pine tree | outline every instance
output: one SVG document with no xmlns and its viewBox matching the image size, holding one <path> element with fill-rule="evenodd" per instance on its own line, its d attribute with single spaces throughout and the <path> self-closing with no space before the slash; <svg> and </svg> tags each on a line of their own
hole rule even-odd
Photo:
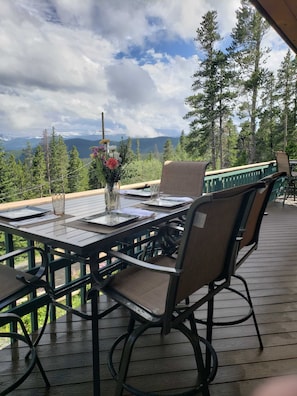
<svg viewBox="0 0 297 396">
<path fill-rule="evenodd" d="M 184 131 L 182 131 L 181 134 L 179 141 L 175 149 L 175 155 L 176 159 L 182 161 L 189 160 L 190 158 L 186 151 L 186 137 Z"/>
<path fill-rule="evenodd" d="M 167 139 L 164 145 L 163 156 L 163 161 L 174 160 L 175 158 L 175 153 L 174 148 L 170 139 Z"/>
<path fill-rule="evenodd" d="M 11 153 L 6 155 L 5 165 L 4 170 L 5 180 L 4 185 L 5 197 L 6 195 L 5 201 L 7 202 L 26 199 L 26 195 L 25 191 L 27 187 L 24 181 L 22 167 L 22 163 L 20 162 L 17 164 L 16 160 L 13 154 Z"/>
<path fill-rule="evenodd" d="M 22 163 L 18 164 L 23 168 L 20 171 L 22 174 L 20 182 L 23 190 L 24 191 L 23 198 L 24 199 L 34 198 L 36 195 L 35 188 L 32 177 L 33 150 L 31 146 L 29 142 L 28 142 L 26 146 L 22 151 L 22 155 L 23 159 Z"/>
<path fill-rule="evenodd" d="M 136 160 L 139 161 L 141 160 L 140 146 L 140 142 L 138 138 L 137 140 L 136 143 Z"/>
<path fill-rule="evenodd" d="M 211 165 L 214 170 L 217 165 L 217 161 L 219 157 L 221 164 L 223 156 L 222 135 L 224 130 L 223 123 L 230 113 L 227 103 L 232 97 L 229 87 L 231 75 L 228 69 L 227 57 L 221 51 L 215 50 L 221 39 L 218 32 L 217 15 L 217 11 L 209 11 L 202 17 L 201 27 L 197 29 L 197 36 L 195 40 L 198 42 L 203 55 L 202 61 L 198 64 L 199 68 L 194 75 L 194 81 L 192 85 L 193 95 L 186 98 L 186 102 L 192 109 L 185 115 L 185 119 L 193 119 L 190 123 L 190 131 L 187 142 L 186 150 L 193 158 L 203 156 L 211 155 Z"/>
<path fill-rule="evenodd" d="M 250 123 L 247 121 L 245 121 L 240 124 L 241 129 L 239 133 L 237 148 L 238 149 L 237 164 L 238 166 L 242 165 L 246 165 L 248 162 L 248 157 L 250 141 Z"/>
<path fill-rule="evenodd" d="M 38 145 L 34 153 L 32 165 L 32 182 L 35 187 L 36 191 L 36 195 L 37 197 L 41 197 L 46 196 L 49 192 L 49 186 L 46 180 L 46 162 L 44 153 L 43 149 L 41 145 Z"/>
<path fill-rule="evenodd" d="M 79 157 L 79 153 L 76 147 L 74 146 L 73 146 L 69 154 L 69 158 L 68 179 L 68 191 L 71 192 L 83 191 L 83 190 L 87 189 L 88 185 L 87 176 L 87 172 L 82 161 Z"/>
<path fill-rule="evenodd" d="M 7 169 L 6 158 L 5 153 L 3 147 L 0 142 L 0 202 L 6 202 L 7 200 L 7 194 L 6 190 L 8 177 L 7 173 Z"/>
<path fill-rule="evenodd" d="M 68 181 L 67 177 L 68 165 L 68 156 L 67 147 L 64 142 L 62 136 L 56 134 L 55 130 L 53 127 L 51 138 L 49 145 L 50 159 L 50 185 L 51 191 L 58 192 L 64 191 L 67 192 L 68 190 Z"/>
<path fill-rule="evenodd" d="M 283 144 L 279 147 L 283 150 L 287 150 L 288 143 L 290 140 L 290 155 L 297 151 L 297 144 L 295 143 L 296 137 L 296 89 L 297 79 L 296 75 L 297 71 L 295 59 L 292 59 L 289 49 L 278 71 L 277 79 L 278 79 L 276 86 L 279 101 L 281 129 L 283 132 Z"/>
<path fill-rule="evenodd" d="M 256 161 L 256 136 L 258 116 L 259 94 L 260 89 L 265 81 L 267 74 L 267 70 L 262 65 L 269 50 L 261 48 L 263 42 L 263 38 L 270 25 L 261 16 L 250 3 L 250 0 L 241 0 L 241 7 L 236 11 L 237 21 L 236 25 L 231 34 L 232 40 L 232 44 L 228 50 L 234 61 L 234 66 L 236 67 L 238 76 L 237 82 L 239 90 L 239 98 L 248 98 L 241 103 L 239 116 L 244 120 L 249 122 L 245 124 L 245 129 L 249 124 L 248 140 L 245 142 L 248 156 L 248 162 L 252 163 Z"/>
<path fill-rule="evenodd" d="M 238 136 L 236 128 L 232 119 L 230 118 L 229 118 L 224 127 L 224 137 L 225 139 L 223 143 L 224 147 L 223 169 L 224 168 L 228 168 L 237 165 L 237 152 Z"/>
<path fill-rule="evenodd" d="M 89 189 L 96 189 L 103 188 L 104 186 L 101 181 L 101 179 L 98 175 L 99 170 L 98 172 L 97 164 L 95 160 L 92 160 L 88 169 L 88 183 Z"/>
<path fill-rule="evenodd" d="M 275 154 L 276 148 L 278 144 L 279 139 L 279 107 L 277 102 L 276 87 L 276 82 L 274 74 L 271 72 L 268 77 L 264 86 L 263 87 L 263 91 L 261 97 L 261 104 L 259 118 L 260 122 L 259 127 L 257 134 L 257 141 L 256 156 L 259 161 L 265 161 L 270 160 L 275 158 Z"/>
<path fill-rule="evenodd" d="M 44 152 L 44 156 L 46 165 L 46 178 L 49 186 L 49 190 L 50 190 L 51 182 L 50 163 L 50 157 L 49 138 L 47 130 L 45 129 L 43 132 L 42 147 Z"/>
<path fill-rule="evenodd" d="M 132 143 L 131 138 L 128 138 L 127 141 L 124 141 L 122 137 L 117 149 L 122 160 L 123 165 L 127 164 L 135 159 L 135 155 L 132 149 Z"/>
<path fill-rule="evenodd" d="M 234 104 L 233 100 L 236 96 L 236 93 L 229 88 L 232 87 L 232 82 L 234 78 L 234 73 L 231 71 L 227 55 L 220 51 L 218 51 L 216 59 L 217 59 L 217 74 L 218 78 L 217 80 L 218 88 L 216 110 L 219 125 L 218 130 L 218 146 L 219 168 L 223 168 L 230 165 L 232 154 L 227 151 L 231 148 L 230 137 L 231 139 L 230 118 Z"/>
</svg>

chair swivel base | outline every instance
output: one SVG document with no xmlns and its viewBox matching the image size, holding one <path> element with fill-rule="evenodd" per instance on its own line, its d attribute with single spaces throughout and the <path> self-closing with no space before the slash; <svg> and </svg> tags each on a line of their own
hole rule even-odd
<svg viewBox="0 0 297 396">
<path fill-rule="evenodd" d="M 247 311 L 238 319 L 222 321 L 218 320 L 212 320 L 212 326 L 229 326 L 236 325 L 242 323 L 246 321 L 252 317 L 254 322 L 255 327 L 260 349 L 263 350 L 264 348 L 261 336 L 256 318 L 254 310 L 247 283 L 245 279 L 241 276 L 237 274 L 233 276 L 242 282 L 245 288 L 245 294 L 242 292 L 229 286 L 224 289 L 236 294 L 246 301 L 247 305 Z M 207 325 L 207 321 L 202 319 L 195 318 L 196 323 Z"/>
<path fill-rule="evenodd" d="M 14 332 L 6 332 L 4 333 L 0 333 L 0 337 L 5 337 L 9 338 L 13 340 L 20 341 L 24 343 L 29 347 L 29 351 L 25 358 L 26 361 L 30 360 L 24 373 L 18 377 L 18 378 L 15 382 L 4 389 L 0 389 L 1 396 L 5 396 L 14 390 L 22 384 L 28 377 L 31 373 L 36 364 L 40 371 L 46 386 L 48 389 L 50 386 L 50 384 L 37 354 L 35 346 L 33 345 L 31 341 L 26 335 L 22 335 Z"/>
<path fill-rule="evenodd" d="M 143 391 L 134 387 L 133 386 L 119 380 L 119 374 L 116 370 L 114 366 L 113 359 L 113 355 L 117 347 L 122 341 L 125 342 L 130 334 L 128 333 L 124 333 L 114 342 L 109 352 L 108 359 L 108 365 L 110 372 L 112 376 L 118 383 L 118 385 L 133 395 L 140 396 L 160 396 L 165 393 L 147 392 Z M 216 353 L 212 346 L 202 337 L 198 336 L 200 342 L 204 344 L 208 354 L 209 353 L 211 364 L 207 377 L 207 384 L 209 384 L 214 378 L 217 372 L 218 366 L 218 362 Z M 170 394 L 166 390 L 166 396 L 187 396 L 196 395 L 201 392 L 205 384 L 201 383 L 194 388 L 181 392 L 176 393 L 176 392 Z"/>
</svg>

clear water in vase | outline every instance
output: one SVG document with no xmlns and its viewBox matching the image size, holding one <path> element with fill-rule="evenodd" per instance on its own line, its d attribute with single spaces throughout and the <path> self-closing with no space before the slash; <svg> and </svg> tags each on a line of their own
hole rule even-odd
<svg viewBox="0 0 297 396">
<path fill-rule="evenodd" d="M 119 192 L 120 188 L 119 183 L 107 183 L 105 187 L 105 200 L 106 212 L 108 213 L 112 211 L 112 210 L 116 210 L 119 209 L 120 196 Z"/>
</svg>

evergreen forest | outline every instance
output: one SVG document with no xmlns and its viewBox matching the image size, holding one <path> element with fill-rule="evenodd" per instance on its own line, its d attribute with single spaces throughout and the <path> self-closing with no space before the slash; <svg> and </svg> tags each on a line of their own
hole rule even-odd
<svg viewBox="0 0 297 396">
<path fill-rule="evenodd" d="M 171 140 L 167 139 L 162 153 L 156 152 L 143 155 L 138 145 L 136 151 L 131 150 L 131 139 L 119 142 L 120 149 L 125 151 L 125 170 L 120 184 L 127 184 L 157 179 L 160 177 L 163 160 L 207 160 L 211 163 L 208 169 L 219 169 L 275 159 L 275 151 L 284 150 L 292 157 L 297 157 L 297 58 L 289 49 L 282 60 L 278 70 L 270 70 L 266 65 L 272 49 L 265 46 L 265 38 L 271 28 L 268 24 L 247 0 L 241 0 L 241 5 L 236 12 L 236 22 L 228 39 L 219 35 L 217 10 L 209 11 L 202 17 L 194 38 L 197 48 L 197 68 L 192 77 L 192 94 L 184 99 L 188 110 L 184 117 L 189 122 L 189 134 L 181 131 L 178 145 L 173 147 Z M 78 150 L 75 146 L 68 150 L 62 137 L 53 129 L 51 135 L 44 131 L 42 142 L 34 149 L 28 144 L 18 160 L 12 152 L 6 152 L 0 147 L 0 202 L 8 202 L 46 196 L 54 189 L 62 186 L 65 192 L 75 192 L 102 187 L 96 177 L 96 171 L 92 158 L 80 158 Z"/>
</svg>

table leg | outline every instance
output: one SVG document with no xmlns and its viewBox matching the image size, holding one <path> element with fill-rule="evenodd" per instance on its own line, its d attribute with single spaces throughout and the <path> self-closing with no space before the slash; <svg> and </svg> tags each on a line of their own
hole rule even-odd
<svg viewBox="0 0 297 396">
<path fill-rule="evenodd" d="M 98 319 L 98 294 L 95 290 L 92 294 L 91 299 L 92 321 L 92 343 L 93 365 L 93 396 L 100 396 L 100 369 L 99 346 L 99 342 Z"/>
<path fill-rule="evenodd" d="M 98 293 L 95 289 L 91 293 L 91 312 L 92 334 L 92 350 L 93 372 L 93 396 L 100 396 L 100 366 L 99 345 L 99 332 L 98 327 L 99 323 L 98 322 L 99 318 L 98 311 Z M 90 270 L 91 274 L 97 273 L 98 269 L 97 256 L 90 256 Z"/>
</svg>

